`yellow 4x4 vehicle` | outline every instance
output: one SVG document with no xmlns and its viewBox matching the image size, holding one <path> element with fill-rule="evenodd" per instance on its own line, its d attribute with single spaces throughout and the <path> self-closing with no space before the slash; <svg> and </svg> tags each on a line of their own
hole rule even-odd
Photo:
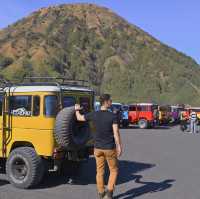
<svg viewBox="0 0 200 199">
<path fill-rule="evenodd" d="M 0 163 L 5 165 L 6 169 L 6 173 L 10 182 L 15 186 L 19 188 L 29 188 L 38 185 L 41 181 L 45 172 L 49 170 L 58 170 L 66 160 L 73 161 L 79 161 L 88 159 L 93 145 L 89 125 L 87 122 L 77 122 L 75 116 L 74 103 L 80 103 L 85 113 L 93 110 L 94 102 L 94 91 L 78 82 L 62 80 L 62 84 L 56 78 L 56 82 L 36 82 L 15 84 L 7 83 L 0 90 L 0 129 Z"/>
</svg>

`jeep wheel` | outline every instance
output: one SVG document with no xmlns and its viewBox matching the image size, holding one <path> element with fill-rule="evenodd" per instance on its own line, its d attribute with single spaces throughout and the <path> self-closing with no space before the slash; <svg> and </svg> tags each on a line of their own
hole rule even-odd
<svg viewBox="0 0 200 199">
<path fill-rule="evenodd" d="M 139 120 L 138 124 L 140 129 L 146 129 L 148 126 L 148 122 L 146 121 L 148 120 L 142 119 L 140 120 Z"/>
<path fill-rule="evenodd" d="M 129 122 L 127 121 L 123 121 L 122 124 L 123 129 L 124 128 L 128 128 L 129 126 Z"/>
<path fill-rule="evenodd" d="M 37 155 L 34 149 L 29 147 L 21 147 L 12 151 L 6 163 L 6 173 L 11 184 L 12 184 L 16 187 L 25 189 L 28 188 L 35 186 L 40 183 L 44 174 L 44 166 L 41 157 Z"/>
<path fill-rule="evenodd" d="M 89 124 L 88 122 L 79 122 L 76 120 L 75 111 L 74 107 L 68 107 L 63 109 L 57 114 L 56 121 L 54 131 L 54 135 L 57 142 L 61 147 L 63 147 L 68 150 L 77 150 L 85 146 L 90 137 L 90 133 Z"/>
</svg>

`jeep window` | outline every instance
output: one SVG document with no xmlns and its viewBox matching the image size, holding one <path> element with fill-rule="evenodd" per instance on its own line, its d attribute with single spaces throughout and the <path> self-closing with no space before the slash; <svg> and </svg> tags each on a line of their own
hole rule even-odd
<svg viewBox="0 0 200 199">
<path fill-rule="evenodd" d="M 33 99 L 33 116 L 38 116 L 40 113 L 40 97 L 38 96 L 34 96 Z"/>
<path fill-rule="evenodd" d="M 3 97 L 4 96 L 0 95 L 0 117 L 2 114 L 2 109 L 3 101 Z"/>
<path fill-rule="evenodd" d="M 190 109 L 192 113 L 193 112 L 200 112 L 200 109 Z"/>
<path fill-rule="evenodd" d="M 123 105 L 122 107 L 122 111 L 128 111 L 129 109 L 130 108 L 126 105 Z"/>
<path fill-rule="evenodd" d="M 162 111 L 170 111 L 170 107 L 166 106 L 161 106 L 159 110 Z"/>
<path fill-rule="evenodd" d="M 76 99 L 74 97 L 70 96 L 64 96 L 63 99 L 63 107 L 70 107 L 75 105 L 76 101 Z"/>
<path fill-rule="evenodd" d="M 116 104 L 112 104 L 111 108 L 112 112 L 114 110 L 121 111 L 121 105 Z"/>
<path fill-rule="evenodd" d="M 152 111 L 157 110 L 158 110 L 158 105 L 153 105 L 152 107 Z"/>
<path fill-rule="evenodd" d="M 141 106 L 137 106 L 137 111 L 144 111 L 143 107 Z"/>
<path fill-rule="evenodd" d="M 83 108 L 83 112 L 86 113 L 88 113 L 89 112 L 91 107 L 90 104 L 90 98 L 88 97 L 80 97 L 80 104 Z"/>
<path fill-rule="evenodd" d="M 31 110 L 32 96 L 11 96 L 10 99 L 10 110 L 9 110 L 12 115 L 17 116 L 31 116 L 32 113 Z"/>
<path fill-rule="evenodd" d="M 58 110 L 58 97 L 56 96 L 51 95 L 49 96 L 45 96 L 45 105 L 44 114 L 49 117 L 54 116 L 57 114 Z"/>
<path fill-rule="evenodd" d="M 129 109 L 129 111 L 136 111 L 136 107 L 134 106 L 130 106 Z"/>
<path fill-rule="evenodd" d="M 151 109 L 152 111 L 151 106 L 147 105 L 149 106 L 141 106 L 141 111 L 151 111 Z"/>
</svg>

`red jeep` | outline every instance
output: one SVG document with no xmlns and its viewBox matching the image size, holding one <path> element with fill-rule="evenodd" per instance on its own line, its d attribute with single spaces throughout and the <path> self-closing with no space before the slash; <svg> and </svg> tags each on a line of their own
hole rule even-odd
<svg viewBox="0 0 200 199">
<path fill-rule="evenodd" d="M 143 129 L 148 128 L 149 128 L 153 127 L 155 123 L 158 119 L 159 115 L 158 110 L 158 105 L 150 103 L 141 103 L 139 104 L 133 104 L 129 106 L 129 121 L 130 123 L 139 125 L 139 128 Z"/>
</svg>

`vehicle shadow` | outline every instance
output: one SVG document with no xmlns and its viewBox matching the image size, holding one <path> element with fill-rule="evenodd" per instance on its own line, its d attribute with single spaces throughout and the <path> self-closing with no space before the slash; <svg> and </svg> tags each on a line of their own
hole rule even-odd
<svg viewBox="0 0 200 199">
<path fill-rule="evenodd" d="M 170 179 L 164 180 L 160 182 L 149 182 L 141 181 L 142 176 L 141 175 L 137 175 L 139 176 L 136 176 L 135 183 L 142 184 L 142 186 L 137 188 L 134 188 L 129 190 L 124 193 L 118 195 L 113 198 L 115 199 L 119 199 L 121 198 L 126 199 L 130 199 L 138 197 L 149 193 L 153 193 L 163 191 L 172 187 L 173 185 L 172 183 L 176 181 L 174 179 Z"/>
<path fill-rule="evenodd" d="M 5 167 L 4 166 L 0 166 L 0 186 L 1 186 L 5 185 L 9 183 L 8 180 L 5 179 Z"/>
<path fill-rule="evenodd" d="M 161 125 L 163 126 L 156 126 L 152 128 L 142 129 L 141 129 L 137 126 L 130 126 L 126 128 L 119 128 L 122 129 L 131 129 L 144 130 L 158 130 L 163 129 L 163 130 L 167 129 L 165 130 L 171 129 L 172 126 L 168 125 L 170 126 L 166 125 Z"/>
<path fill-rule="evenodd" d="M 129 125 L 129 126 L 125 128 L 121 128 L 124 129 L 139 129 L 139 126 L 137 125 Z"/>
<path fill-rule="evenodd" d="M 1 179 L 0 180 L 0 186 L 1 186 L 5 185 L 9 183 L 7 180 Z"/>
<path fill-rule="evenodd" d="M 152 129 L 156 130 L 160 130 L 160 129 L 164 130 L 167 129 L 165 130 L 171 129 L 171 127 L 166 125 L 162 125 L 164 126 L 156 126 Z"/>
<path fill-rule="evenodd" d="M 132 181 L 136 179 L 137 175 L 134 175 L 138 172 L 145 171 L 143 170 L 149 169 L 156 166 L 157 165 L 146 163 L 136 162 L 123 160 L 119 162 L 119 166 L 120 176 L 117 183 L 118 185 Z M 96 184 L 96 166 L 95 159 L 91 158 L 87 163 L 83 163 L 79 172 L 77 172 L 76 183 L 76 185 L 81 185 Z M 50 173 L 45 176 L 45 177 L 41 185 L 38 187 L 39 189 L 53 187 L 58 186 L 63 184 L 67 184 L 68 178 L 69 176 L 70 178 L 70 173 L 67 175 L 62 175 L 58 176 L 58 175 L 54 173 Z M 106 181 L 108 178 L 108 168 L 106 168 Z"/>
</svg>

